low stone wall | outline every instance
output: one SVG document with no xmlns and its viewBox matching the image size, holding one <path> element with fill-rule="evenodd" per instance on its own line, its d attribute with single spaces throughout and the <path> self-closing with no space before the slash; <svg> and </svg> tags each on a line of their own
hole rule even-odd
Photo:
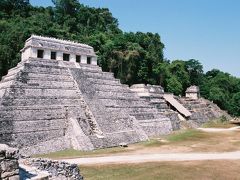
<svg viewBox="0 0 240 180">
<path fill-rule="evenodd" d="M 0 144 L 0 179 L 3 180 L 19 180 L 19 172 L 18 155 L 18 149 L 12 148 L 4 144 Z"/>
<path fill-rule="evenodd" d="M 83 178 L 80 174 L 80 171 L 77 165 L 78 164 L 70 164 L 65 162 L 52 160 L 48 159 L 32 158 L 25 160 L 24 164 L 35 167 L 40 170 L 42 171 L 46 171 L 53 177 L 57 177 L 57 179 L 65 180 L 83 180 Z"/>
</svg>

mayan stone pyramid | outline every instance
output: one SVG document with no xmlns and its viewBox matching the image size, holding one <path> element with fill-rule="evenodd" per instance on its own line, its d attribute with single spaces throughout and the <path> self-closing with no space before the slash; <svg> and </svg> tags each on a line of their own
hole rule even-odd
<svg viewBox="0 0 240 180">
<path fill-rule="evenodd" d="M 133 143 L 146 140 L 150 137 L 171 132 L 173 128 L 173 122 L 166 116 L 161 113 L 154 107 L 141 98 L 134 92 L 130 91 L 129 87 L 121 84 L 119 80 L 114 78 L 113 74 L 108 72 L 102 72 L 101 68 L 97 65 L 97 58 L 92 47 L 87 45 L 58 39 L 32 35 L 26 42 L 24 48 L 21 50 L 22 54 L 21 62 L 15 67 L 9 70 L 8 74 L 1 79 L 0 86 L 0 143 L 4 143 L 16 147 L 20 148 L 21 152 L 28 155 L 33 154 L 44 153 L 71 148 L 82 150 L 89 150 L 108 147 L 117 146 L 121 143 Z"/>
</svg>

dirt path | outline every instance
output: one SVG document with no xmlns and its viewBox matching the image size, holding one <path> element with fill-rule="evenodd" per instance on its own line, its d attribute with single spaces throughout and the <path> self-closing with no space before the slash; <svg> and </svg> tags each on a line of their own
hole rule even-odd
<svg viewBox="0 0 240 180">
<path fill-rule="evenodd" d="M 61 159 L 64 161 L 71 163 L 86 165 L 97 164 L 105 164 L 126 163 L 133 163 L 148 162 L 169 161 L 185 161 L 206 160 L 240 160 L 240 151 L 235 151 L 237 152 L 216 153 L 169 153 L 149 154 L 142 154 L 130 155 L 112 156 L 96 157 L 86 158 L 66 159 Z"/>
<path fill-rule="evenodd" d="M 234 131 L 239 131 L 240 130 L 240 126 L 236 126 L 238 127 L 226 128 L 196 128 L 199 130 L 206 132 L 219 132 Z"/>
</svg>

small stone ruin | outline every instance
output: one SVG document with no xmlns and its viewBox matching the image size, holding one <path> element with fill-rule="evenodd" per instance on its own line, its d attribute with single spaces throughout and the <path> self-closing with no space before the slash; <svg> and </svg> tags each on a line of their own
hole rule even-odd
<svg viewBox="0 0 240 180">
<path fill-rule="evenodd" d="M 50 160 L 48 159 L 30 158 L 21 159 L 18 149 L 10 147 L 4 144 L 0 144 L 0 180 L 26 180 L 24 179 L 32 180 L 30 179 L 39 180 L 49 180 L 47 179 L 56 180 L 83 180 L 83 176 L 80 173 L 79 167 L 75 164 L 70 164 L 62 161 Z"/>
<path fill-rule="evenodd" d="M 188 88 L 187 89 L 185 93 L 186 93 L 186 98 L 188 98 L 196 100 L 200 98 L 200 91 L 198 86 L 191 86 Z"/>
</svg>

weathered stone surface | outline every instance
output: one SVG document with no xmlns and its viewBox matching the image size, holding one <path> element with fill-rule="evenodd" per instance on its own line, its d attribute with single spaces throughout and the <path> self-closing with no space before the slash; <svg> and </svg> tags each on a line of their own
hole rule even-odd
<svg viewBox="0 0 240 180">
<path fill-rule="evenodd" d="M 18 153 L 18 149 L 12 148 L 4 144 L 0 144 L 0 179 L 7 180 L 11 179 L 14 180 L 18 180 L 19 178 L 19 174 Z"/>
<path fill-rule="evenodd" d="M 136 84 L 130 87 L 132 91 L 137 93 L 139 97 L 140 97 L 150 104 L 156 107 L 160 113 L 170 118 L 172 125 L 174 130 L 181 128 L 195 128 L 200 126 L 204 123 L 215 118 L 218 118 L 222 116 L 230 117 L 227 113 L 223 111 L 215 104 L 207 100 L 200 97 L 199 92 L 199 88 L 196 86 L 192 86 L 187 89 L 186 94 L 187 97 L 174 97 L 177 101 L 185 107 L 191 113 L 191 117 L 185 117 L 168 103 L 163 99 L 164 91 L 161 86 L 149 85 L 140 84 Z M 142 118 L 141 114 L 138 115 Z"/>
<path fill-rule="evenodd" d="M 172 128 L 174 130 L 176 130 L 180 128 L 179 123 L 178 113 L 174 111 L 169 107 L 167 103 L 164 99 L 163 97 L 164 93 L 164 89 L 160 86 L 155 85 L 151 85 L 147 84 L 148 85 L 140 84 L 135 84 L 130 87 L 131 91 L 135 92 L 140 97 L 149 104 L 155 107 L 162 116 L 165 116 L 169 118 L 171 122 Z"/>
<path fill-rule="evenodd" d="M 21 162 L 22 169 L 26 172 L 22 174 L 28 177 L 27 172 L 30 174 L 32 173 L 27 171 L 34 171 L 32 170 L 34 169 L 30 167 L 35 167 L 39 170 L 39 174 L 42 170 L 42 172 L 48 172 L 50 178 L 55 180 L 59 179 L 64 180 L 83 180 L 83 178 L 81 174 L 80 173 L 79 167 L 75 164 L 70 164 L 62 161 L 58 161 L 46 159 L 41 159 L 33 158 L 31 159 L 22 160 Z"/>
<path fill-rule="evenodd" d="M 190 127 L 195 128 L 201 126 L 202 124 L 214 119 L 219 118 L 222 116 L 224 116 L 229 119 L 232 118 L 226 112 L 222 110 L 215 104 L 203 98 L 198 98 L 198 99 L 182 97 L 183 98 L 176 97 L 183 105 L 185 107 L 192 113 L 192 117 L 191 115 L 190 118 L 187 119 L 188 125 Z"/>
</svg>

